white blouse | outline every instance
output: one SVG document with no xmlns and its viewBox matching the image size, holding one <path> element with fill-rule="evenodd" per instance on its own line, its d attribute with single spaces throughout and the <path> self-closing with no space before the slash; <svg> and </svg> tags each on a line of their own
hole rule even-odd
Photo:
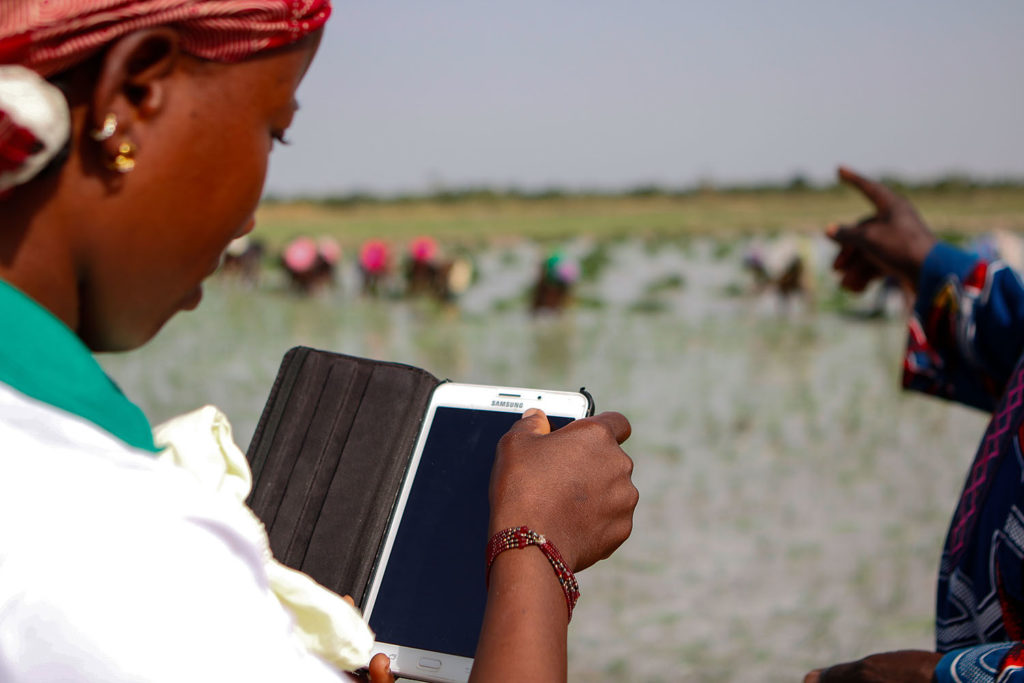
<svg viewBox="0 0 1024 683">
<path fill-rule="evenodd" d="M 132 448 L 87 420 L 26 396 L 0 382 L 0 682 L 31 683 L 90 681 L 121 682 L 338 681 L 341 675 L 306 648 L 293 619 L 272 591 L 264 557 L 266 540 L 248 510 L 172 462 Z"/>
</svg>

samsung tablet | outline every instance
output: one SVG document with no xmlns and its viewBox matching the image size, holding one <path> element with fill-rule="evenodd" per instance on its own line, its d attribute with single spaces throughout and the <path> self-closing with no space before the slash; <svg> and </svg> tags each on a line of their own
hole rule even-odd
<svg viewBox="0 0 1024 683">
<path fill-rule="evenodd" d="M 485 552 L 489 518 L 488 485 L 497 443 L 527 408 L 539 408 L 547 414 L 553 430 L 590 413 L 590 399 L 582 393 L 445 383 L 435 389 L 368 589 L 364 613 L 376 635 L 375 651 L 389 655 L 393 672 L 403 677 L 436 682 L 467 681 L 483 619 L 486 596 L 485 579 Z"/>
</svg>

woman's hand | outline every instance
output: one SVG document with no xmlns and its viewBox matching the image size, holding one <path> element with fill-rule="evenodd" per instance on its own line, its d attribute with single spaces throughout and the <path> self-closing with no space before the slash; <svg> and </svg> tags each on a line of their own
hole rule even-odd
<svg viewBox="0 0 1024 683">
<path fill-rule="evenodd" d="M 525 525 L 548 538 L 557 548 L 574 571 L 579 571 L 612 554 L 631 534 L 633 512 L 638 501 L 638 492 L 631 480 L 633 462 L 619 446 L 629 437 L 631 429 L 628 420 L 619 413 L 608 412 L 575 421 L 554 432 L 543 412 L 531 408 L 500 441 L 490 483 L 491 534 L 509 527 Z"/>
<path fill-rule="evenodd" d="M 345 675 L 349 680 L 373 683 L 396 683 L 390 669 L 390 661 L 386 654 L 379 653 L 372 658 L 367 671 L 365 674 L 346 672 Z"/>
<path fill-rule="evenodd" d="M 345 676 L 351 680 L 358 681 L 367 681 L 370 683 L 396 683 L 390 669 L 390 661 L 386 654 L 379 653 L 372 658 L 368 667 L 368 671 L 364 674 L 345 672 Z M 355 606 L 354 599 L 349 595 L 345 595 L 341 598 L 350 605 Z"/>
<path fill-rule="evenodd" d="M 575 572 L 611 555 L 631 533 L 633 512 L 639 499 L 631 478 L 633 463 L 619 446 L 630 435 L 630 423 L 619 413 L 606 413 L 576 421 L 552 433 L 545 413 L 531 408 L 500 441 L 490 483 L 491 533 L 524 525 L 547 537 Z M 563 590 L 545 556 L 536 547 L 501 554 L 493 565 L 483 626 L 470 681 L 513 680 L 566 681 L 568 611 Z"/>
<path fill-rule="evenodd" d="M 897 275 L 910 290 L 915 291 L 923 262 L 937 239 L 921 218 L 909 200 L 897 195 L 885 186 L 862 176 L 845 167 L 839 167 L 839 178 L 857 189 L 875 206 L 876 213 L 863 219 L 854 225 L 832 225 L 827 234 L 842 247 L 833 265 L 842 275 L 841 284 L 844 288 L 857 292 L 863 291 L 871 280 L 884 275 Z"/>
<path fill-rule="evenodd" d="M 810 672 L 804 677 L 804 683 L 881 683 L 898 681 L 902 683 L 931 683 L 934 679 L 936 666 L 943 655 L 933 652 L 910 650 L 905 650 L 872 655 L 856 661 L 840 664 Z"/>
</svg>

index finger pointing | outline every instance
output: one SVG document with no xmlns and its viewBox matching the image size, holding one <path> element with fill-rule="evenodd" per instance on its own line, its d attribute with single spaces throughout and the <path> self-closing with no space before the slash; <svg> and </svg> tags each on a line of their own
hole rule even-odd
<svg viewBox="0 0 1024 683">
<path fill-rule="evenodd" d="M 897 198 L 891 190 L 882 184 L 862 176 L 845 166 L 840 166 L 838 170 L 839 179 L 855 187 L 870 200 L 877 210 L 884 211 L 890 208 Z"/>
<path fill-rule="evenodd" d="M 627 418 L 618 412 L 610 412 L 603 412 L 594 416 L 583 419 L 601 423 L 608 427 L 615 438 L 617 443 L 621 444 L 627 440 L 631 434 L 631 426 Z"/>
</svg>

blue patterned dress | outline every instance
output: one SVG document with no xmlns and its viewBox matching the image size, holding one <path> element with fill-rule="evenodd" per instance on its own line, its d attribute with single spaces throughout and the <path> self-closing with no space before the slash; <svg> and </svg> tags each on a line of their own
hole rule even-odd
<svg viewBox="0 0 1024 683">
<path fill-rule="evenodd" d="M 904 388 L 917 390 L 989 411 L 993 414 L 971 466 L 947 536 L 940 563 L 937 595 L 936 648 L 946 654 L 935 671 L 938 682 L 1024 682 L 1024 458 L 1021 447 L 1024 429 L 1024 284 L 1016 273 L 999 261 L 988 262 L 941 243 L 932 250 L 923 267 L 904 366 Z"/>
</svg>

